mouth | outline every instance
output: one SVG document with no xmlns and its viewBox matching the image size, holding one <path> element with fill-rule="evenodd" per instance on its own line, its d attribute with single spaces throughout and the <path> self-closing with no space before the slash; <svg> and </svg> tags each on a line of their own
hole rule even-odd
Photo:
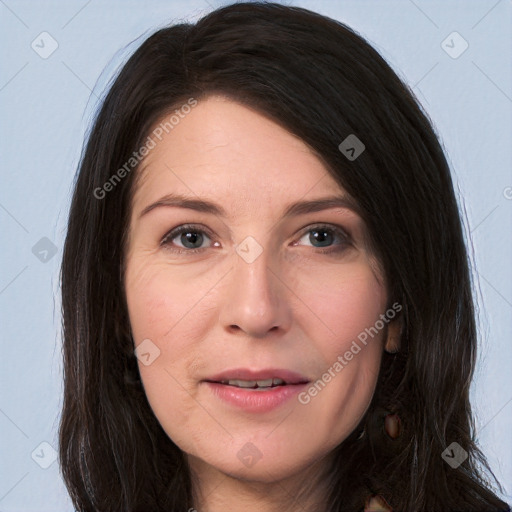
<svg viewBox="0 0 512 512">
<path fill-rule="evenodd" d="M 307 386 L 309 379 L 295 372 L 284 370 L 273 370 L 252 371 L 244 369 L 238 369 L 226 371 L 203 380 L 214 396 L 226 404 L 248 412 L 257 413 L 265 413 L 277 408 L 285 403 Z"/>
<path fill-rule="evenodd" d="M 205 382 L 227 385 L 248 390 L 268 390 L 275 387 L 310 383 L 309 379 L 298 373 L 289 370 L 279 369 L 271 369 L 255 371 L 244 369 L 235 369 L 233 370 L 228 370 L 206 379 Z"/>
<path fill-rule="evenodd" d="M 279 378 L 269 378 L 271 379 L 259 380 L 249 380 L 231 379 L 223 380 L 217 383 L 239 388 L 251 390 L 262 391 L 268 390 L 275 387 L 288 385 L 290 385 L 283 380 Z M 209 382 L 215 382 L 214 380 Z"/>
</svg>

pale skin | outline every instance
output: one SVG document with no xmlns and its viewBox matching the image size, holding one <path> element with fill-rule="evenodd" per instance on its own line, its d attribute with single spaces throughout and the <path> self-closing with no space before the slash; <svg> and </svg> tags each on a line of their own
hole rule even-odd
<svg viewBox="0 0 512 512">
<path fill-rule="evenodd" d="M 211 96 L 197 104 L 150 152 L 143 163 L 143 179 L 135 191 L 130 221 L 125 280 L 130 322 L 135 346 L 148 338 L 161 352 L 151 365 L 139 364 L 141 379 L 153 412 L 167 434 L 186 455 L 194 477 L 195 507 L 199 512 L 257 511 L 318 510 L 325 499 L 322 473 L 326 471 L 330 452 L 352 432 L 366 411 L 374 393 L 383 349 L 395 351 L 394 322 L 380 332 L 306 405 L 294 399 L 262 415 L 238 409 L 216 398 L 202 380 L 225 369 L 241 367 L 251 369 L 281 368 L 294 370 L 314 382 L 345 353 L 361 331 L 373 325 L 387 309 L 387 293 L 379 268 L 364 244 L 365 228 L 362 218 L 346 206 L 282 217 L 289 203 L 346 194 L 328 173 L 320 159 L 302 141 L 261 114 L 221 96 Z M 158 206 L 140 215 L 148 207 L 170 193 L 213 202 L 225 209 L 225 216 L 174 206 Z M 186 223 L 194 225 L 187 232 L 203 234 L 195 243 L 195 254 L 180 233 L 160 244 L 171 230 Z M 236 249 L 250 235 L 263 251 L 249 264 Z M 261 458 L 249 468 L 236 455 L 249 442 L 261 453 Z M 329 231 L 328 245 L 316 243 L 311 230 L 320 225 L 334 230 L 338 225 L 349 237 Z M 314 487 L 298 509 L 295 498 L 307 481 Z"/>
</svg>

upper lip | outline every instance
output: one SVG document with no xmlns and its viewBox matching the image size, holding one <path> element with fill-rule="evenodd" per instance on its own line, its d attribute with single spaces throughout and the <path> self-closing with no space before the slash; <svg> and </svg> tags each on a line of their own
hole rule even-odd
<svg viewBox="0 0 512 512">
<path fill-rule="evenodd" d="M 309 379 L 296 372 L 284 369 L 272 369 L 252 370 L 241 368 L 235 368 L 237 369 L 226 370 L 205 379 L 204 380 L 208 382 L 219 382 L 231 380 L 259 381 L 274 378 L 282 379 L 287 384 L 293 384 L 308 383 Z"/>
</svg>

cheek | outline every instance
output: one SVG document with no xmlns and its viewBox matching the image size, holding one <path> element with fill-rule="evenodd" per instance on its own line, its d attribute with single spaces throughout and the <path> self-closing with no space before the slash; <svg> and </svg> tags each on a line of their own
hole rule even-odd
<svg viewBox="0 0 512 512">
<path fill-rule="evenodd" d="M 135 343 L 139 343 L 143 340 L 149 338 L 163 351 L 167 352 L 172 351 L 173 357 L 179 357 L 186 347 L 190 347 L 201 334 L 197 332 L 203 325 L 197 321 L 196 315 L 201 311 L 201 302 L 208 292 L 210 279 L 196 279 L 181 272 L 170 271 L 164 262 L 153 262 L 135 261 L 127 267 L 126 282 L 126 292 L 129 316 Z"/>
<path fill-rule="evenodd" d="M 192 286 L 187 287 L 187 277 L 176 272 L 170 273 L 167 265 L 156 262 L 139 262 L 134 258 L 127 267 L 126 278 L 126 291 L 128 310 L 135 346 L 145 347 L 144 352 L 150 352 L 148 364 L 143 363 L 144 358 L 139 358 L 138 365 L 145 393 L 152 410 L 166 431 L 176 443 L 185 444 L 191 440 L 185 432 L 194 432 L 193 421 L 196 404 L 191 398 L 194 394 L 193 383 L 188 370 L 197 365 L 195 348 L 203 337 L 203 333 L 208 327 L 197 321 L 198 301 L 206 294 L 202 287 Z"/>
<path fill-rule="evenodd" d="M 175 375 L 177 366 L 176 362 L 186 358 L 187 350 L 193 340 L 193 322 L 187 321 L 187 312 L 192 306 L 188 304 L 193 300 L 190 293 L 184 294 L 182 284 L 176 279 L 171 279 L 164 265 L 134 260 L 127 266 L 126 279 L 126 293 L 129 317 L 135 345 L 138 352 L 150 353 L 147 362 L 139 356 L 139 367 L 142 380 L 149 399 L 155 393 L 161 393 L 172 384 L 171 374 L 183 381 L 183 376 Z"/>
<path fill-rule="evenodd" d="M 306 317 L 310 325 L 309 330 L 312 339 L 318 340 L 324 351 L 333 355 L 348 349 L 351 341 L 355 339 L 367 329 L 374 326 L 376 322 L 385 311 L 387 299 L 387 294 L 385 289 L 379 282 L 368 263 L 362 259 L 335 269 L 331 268 L 324 272 L 322 269 L 297 283 L 298 294 L 313 314 Z"/>
<path fill-rule="evenodd" d="M 366 330 L 374 326 L 385 309 L 386 303 L 386 294 L 371 272 L 364 269 L 359 273 L 355 273 L 353 277 L 342 281 L 339 285 L 337 293 L 330 292 L 325 298 L 325 303 L 329 305 L 329 313 L 334 332 L 341 335 L 341 339 L 345 341 L 350 337 L 350 341 L 363 338 Z M 345 348 L 343 343 L 340 348 Z"/>
<path fill-rule="evenodd" d="M 223 267 L 217 273 L 205 266 L 203 270 L 170 268 L 168 262 L 161 260 L 157 256 L 141 253 L 127 262 L 125 286 L 129 318 L 135 345 L 146 343 L 158 356 L 147 366 L 139 359 L 140 374 L 149 400 L 155 405 L 154 410 L 158 410 L 159 397 L 168 404 L 175 403 L 177 407 L 184 407 L 194 393 L 195 376 L 205 367 L 204 349 L 201 345 L 215 326 L 216 315 L 211 313 L 217 300 L 215 285 L 226 271 Z"/>
<path fill-rule="evenodd" d="M 344 267 L 340 272 L 322 276 L 317 275 L 315 287 L 312 282 L 301 288 L 302 297 L 316 314 L 302 327 L 309 332 L 309 339 L 314 340 L 323 364 L 316 381 L 299 398 L 311 415 L 321 418 L 316 425 L 316 433 L 334 446 L 348 436 L 357 425 L 370 404 L 378 377 L 383 345 L 382 341 L 384 332 L 381 315 L 385 313 L 387 294 L 368 265 L 357 262 Z"/>
</svg>

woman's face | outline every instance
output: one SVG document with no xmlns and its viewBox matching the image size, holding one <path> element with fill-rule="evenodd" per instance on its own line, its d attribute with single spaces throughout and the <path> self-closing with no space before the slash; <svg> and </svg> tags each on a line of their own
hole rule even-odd
<svg viewBox="0 0 512 512">
<path fill-rule="evenodd" d="M 369 406 L 376 384 L 386 328 L 380 328 L 388 297 L 365 246 L 365 227 L 361 218 L 349 208 L 350 200 L 321 208 L 311 202 L 346 195 L 312 151 L 300 140 L 260 114 L 220 96 L 212 96 L 196 105 L 157 141 L 143 163 L 143 179 L 135 191 L 131 215 L 125 281 L 130 321 L 143 385 L 154 414 L 170 438 L 188 455 L 191 464 L 262 482 L 296 474 L 329 453 L 353 431 Z M 175 229 L 187 225 L 181 234 Z"/>
</svg>

